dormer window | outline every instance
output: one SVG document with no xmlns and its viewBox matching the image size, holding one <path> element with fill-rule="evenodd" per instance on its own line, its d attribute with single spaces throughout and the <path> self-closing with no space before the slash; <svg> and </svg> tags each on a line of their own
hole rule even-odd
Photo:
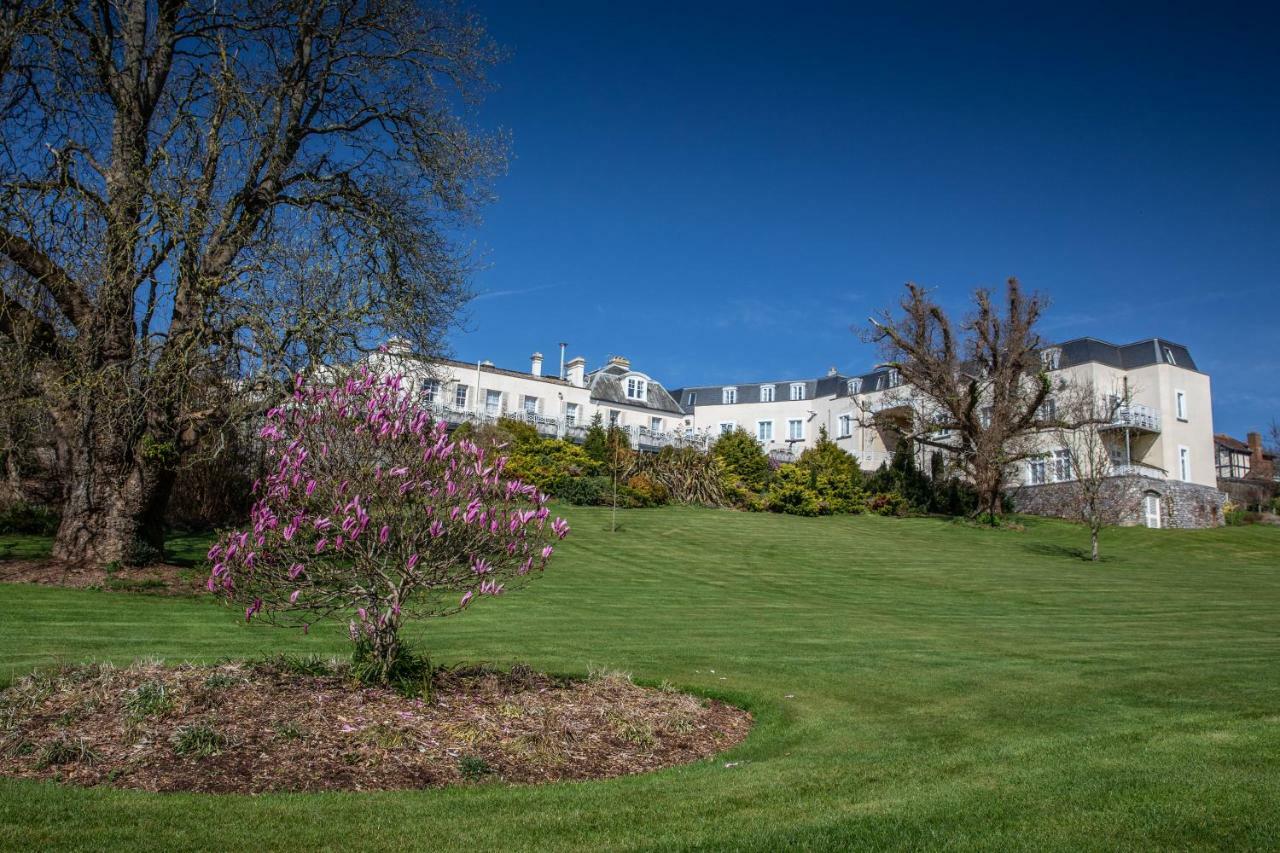
<svg viewBox="0 0 1280 853">
<path fill-rule="evenodd" d="M 887 387 L 891 388 L 896 387 L 900 384 L 900 375 L 898 369 L 891 369 L 887 376 Z"/>
<path fill-rule="evenodd" d="M 688 392 L 686 395 L 686 404 L 691 406 L 696 404 L 697 397 L 696 392 Z"/>
<path fill-rule="evenodd" d="M 633 400 L 644 401 L 647 397 L 647 381 L 636 377 L 628 377 L 626 381 L 626 398 Z"/>
<path fill-rule="evenodd" d="M 805 397 L 805 383 L 792 383 L 790 386 L 790 400 L 803 400 Z"/>
<path fill-rule="evenodd" d="M 774 402 L 775 398 L 775 385 L 762 385 L 760 388 L 760 401 L 765 403 Z"/>
<path fill-rule="evenodd" d="M 1167 363 L 1175 366 L 1178 365 L 1171 347 L 1166 346 L 1162 349 L 1164 350 L 1165 359 Z"/>
<path fill-rule="evenodd" d="M 722 389 L 722 403 L 727 405 L 730 404 L 736 404 L 737 400 L 737 387 L 726 387 Z"/>
<path fill-rule="evenodd" d="M 1041 352 L 1042 365 L 1044 369 L 1049 371 L 1058 370 L 1060 367 L 1062 350 L 1056 347 L 1047 349 Z"/>
<path fill-rule="evenodd" d="M 848 388 L 848 392 L 851 396 L 855 396 L 861 393 L 862 387 L 862 377 L 856 377 L 848 380 L 847 386 Z"/>
</svg>

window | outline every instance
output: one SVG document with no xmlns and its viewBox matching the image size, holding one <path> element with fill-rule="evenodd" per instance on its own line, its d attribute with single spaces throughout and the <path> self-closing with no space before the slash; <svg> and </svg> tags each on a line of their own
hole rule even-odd
<svg viewBox="0 0 1280 853">
<path fill-rule="evenodd" d="M 804 436 L 804 422 L 800 419 L 790 419 L 788 422 L 788 440 L 803 440 Z"/>
<path fill-rule="evenodd" d="M 1050 422 L 1056 420 L 1056 402 L 1054 398 L 1050 397 L 1045 399 L 1042 403 L 1037 413 L 1038 418 L 1042 421 Z"/>
<path fill-rule="evenodd" d="M 803 400 L 805 397 L 805 383 L 792 383 L 790 386 L 790 400 Z"/>
<path fill-rule="evenodd" d="M 539 410 L 539 399 L 533 396 L 525 395 L 523 398 L 523 410 L 525 414 L 530 416 L 537 415 Z"/>
<path fill-rule="evenodd" d="M 659 417 L 651 417 L 650 422 L 650 431 L 654 433 L 659 433 L 663 431 L 663 420 Z"/>
<path fill-rule="evenodd" d="M 762 385 L 760 388 L 760 398 L 761 402 L 773 402 L 775 398 L 775 385 Z"/>
<path fill-rule="evenodd" d="M 579 404 L 575 403 L 567 403 L 565 411 L 565 420 L 567 425 L 573 425 L 577 423 L 579 410 Z"/>
<path fill-rule="evenodd" d="M 1173 350 L 1166 345 L 1163 349 L 1166 362 L 1172 365 L 1177 365 Z"/>
<path fill-rule="evenodd" d="M 1181 421 L 1187 421 L 1186 391 L 1178 390 L 1175 393 L 1175 409 L 1177 419 Z"/>
<path fill-rule="evenodd" d="M 1050 452 L 1028 461 L 1028 484 L 1033 485 L 1042 485 L 1048 483 L 1066 482 L 1074 478 L 1070 449 L 1065 448 Z"/>
<path fill-rule="evenodd" d="M 1059 348 L 1050 348 L 1041 352 L 1041 358 L 1044 369 L 1049 371 L 1058 370 L 1060 367 L 1062 350 Z"/>
<path fill-rule="evenodd" d="M 1051 474 L 1054 482 L 1064 482 L 1073 479 L 1072 463 L 1070 450 L 1064 448 L 1053 452 L 1050 460 L 1051 466 Z"/>
<path fill-rule="evenodd" d="M 773 430 L 774 424 L 772 420 L 763 420 L 757 422 L 757 437 L 760 442 L 773 442 Z"/>
<path fill-rule="evenodd" d="M 502 396 L 501 392 L 497 390 L 486 390 L 485 409 L 487 414 L 496 416 L 500 413 Z"/>
<path fill-rule="evenodd" d="M 428 404 L 435 404 L 438 400 L 440 388 L 440 383 L 435 380 L 427 380 L 423 385 L 422 394 L 423 400 Z"/>
<path fill-rule="evenodd" d="M 1184 481 L 1190 481 L 1190 458 L 1189 449 L 1185 446 L 1179 446 L 1178 451 L 1178 464 L 1179 478 Z"/>
<path fill-rule="evenodd" d="M 727 387 L 722 389 L 722 400 L 723 404 L 735 404 L 737 401 L 737 391 L 736 387 Z"/>
<path fill-rule="evenodd" d="M 888 388 L 897 387 L 901 382 L 899 370 L 895 369 L 891 369 L 888 374 L 887 379 Z"/>
<path fill-rule="evenodd" d="M 456 410 L 465 410 L 467 406 L 468 396 L 468 386 L 464 385 L 457 385 L 455 392 L 455 397 L 454 401 Z"/>
<path fill-rule="evenodd" d="M 617 410 L 609 410 L 608 415 L 608 423 L 610 427 L 619 425 L 621 420 L 621 413 Z"/>
<path fill-rule="evenodd" d="M 984 406 L 979 413 L 979 420 L 981 427 L 985 429 L 990 427 L 992 419 L 993 409 L 991 406 Z"/>
<path fill-rule="evenodd" d="M 692 406 L 696 404 L 697 397 L 696 392 L 688 392 L 686 396 L 686 405 Z"/>
<path fill-rule="evenodd" d="M 645 400 L 647 392 L 647 384 L 645 380 L 634 377 L 628 377 L 626 383 L 626 395 L 628 399 L 639 400 Z"/>
<path fill-rule="evenodd" d="M 861 377 L 856 377 L 848 380 L 847 386 L 849 395 L 855 396 L 861 393 L 862 385 L 862 381 Z"/>
<path fill-rule="evenodd" d="M 851 436 L 852 432 L 853 416 L 847 414 L 839 416 L 839 430 L 838 437 L 847 437 Z"/>
<path fill-rule="evenodd" d="M 736 428 L 736 423 L 732 421 L 719 422 L 719 431 L 721 435 L 731 434 Z"/>
</svg>

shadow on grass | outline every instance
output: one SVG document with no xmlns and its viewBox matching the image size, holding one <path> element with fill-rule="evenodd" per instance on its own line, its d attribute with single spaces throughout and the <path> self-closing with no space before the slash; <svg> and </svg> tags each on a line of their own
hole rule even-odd
<svg viewBox="0 0 1280 853">
<path fill-rule="evenodd" d="M 1090 551 L 1085 548 L 1070 547 L 1047 543 L 1027 543 L 1022 546 L 1027 551 L 1040 555 L 1050 557 L 1071 558 L 1086 562 L 1093 562 Z M 1098 563 L 1111 562 L 1115 559 L 1104 554 L 1099 557 Z"/>
</svg>

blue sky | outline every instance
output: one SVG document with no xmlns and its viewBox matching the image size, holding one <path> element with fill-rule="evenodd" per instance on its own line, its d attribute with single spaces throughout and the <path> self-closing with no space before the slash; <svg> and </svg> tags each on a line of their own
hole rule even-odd
<svg viewBox="0 0 1280 853">
<path fill-rule="evenodd" d="M 840 5 L 479 3 L 478 9 L 512 57 L 496 71 L 481 117 L 513 133 L 514 160 L 473 238 L 485 261 L 465 326 L 450 342 L 455 356 L 526 368 L 529 352 L 541 349 L 553 371 L 562 339 L 592 367 L 619 353 L 668 386 L 821 375 L 826 369 L 865 370 L 876 357 L 849 329 L 895 301 L 907 279 L 937 288 L 943 302 L 960 312 L 976 285 L 998 285 L 1011 274 L 1052 298 L 1042 332 L 1055 340 L 1087 335 L 1123 342 L 1158 335 L 1187 345 L 1214 383 L 1215 428 L 1239 434 L 1280 417 L 1280 295 L 1280 17 L 1261 6 L 1132 6 L 1122 11 L 1087 4 L 915 5 L 860 11 Z"/>
</svg>

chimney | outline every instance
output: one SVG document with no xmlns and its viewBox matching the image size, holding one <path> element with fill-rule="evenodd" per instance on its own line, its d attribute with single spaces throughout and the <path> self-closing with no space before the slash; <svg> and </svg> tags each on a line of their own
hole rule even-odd
<svg viewBox="0 0 1280 853">
<path fill-rule="evenodd" d="M 630 360 L 622 356 L 613 355 L 609 357 L 608 362 L 609 366 L 618 366 L 628 370 L 630 366 Z"/>
<path fill-rule="evenodd" d="M 566 373 L 565 377 L 570 384 L 580 388 L 585 386 L 585 359 L 579 356 L 572 359 L 566 364 Z"/>
<path fill-rule="evenodd" d="M 838 369 L 834 366 L 830 366 L 827 372 L 827 377 L 834 377 L 838 375 Z"/>
<path fill-rule="evenodd" d="M 1250 464 L 1251 470 L 1258 471 L 1262 465 L 1264 461 L 1261 435 L 1257 432 L 1249 432 L 1247 435 L 1247 441 L 1250 451 L 1251 457 Z"/>
<path fill-rule="evenodd" d="M 542 376 L 542 365 L 543 357 L 540 352 L 534 352 L 531 357 L 531 374 L 534 376 Z"/>
</svg>

